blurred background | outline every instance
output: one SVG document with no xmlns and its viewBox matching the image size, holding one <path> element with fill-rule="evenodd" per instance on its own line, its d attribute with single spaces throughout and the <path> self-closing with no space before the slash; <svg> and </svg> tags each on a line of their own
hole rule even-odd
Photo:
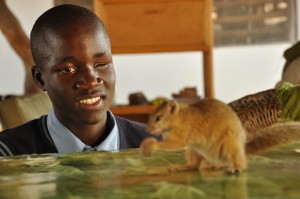
<svg viewBox="0 0 300 199">
<path fill-rule="evenodd" d="M 285 61 L 282 53 L 299 39 L 299 3 L 295 0 L 214 0 L 211 15 L 213 22 L 212 28 L 213 32 L 213 80 L 215 97 L 224 101 L 229 102 L 243 96 L 274 87 L 281 77 Z M 132 54 L 114 54 L 113 59 L 117 77 L 117 83 L 115 99 L 115 104 L 128 104 L 128 94 L 142 91 L 149 100 L 161 96 L 168 97 L 185 87 L 196 87 L 200 96 L 204 96 L 203 81 L 202 53 L 198 51 L 185 51 L 182 52 L 142 53 Z M 24 95 L 24 88 L 25 72 L 23 63 L 0 30 L 0 95 Z M 24 1 L 16 0 L 6 0 L 7 6 L 18 20 L 26 35 L 29 36 L 31 28 L 39 15 L 55 5 L 63 3 L 71 3 L 80 4 L 93 9 L 93 1 L 76 1 L 28 0 Z"/>
</svg>

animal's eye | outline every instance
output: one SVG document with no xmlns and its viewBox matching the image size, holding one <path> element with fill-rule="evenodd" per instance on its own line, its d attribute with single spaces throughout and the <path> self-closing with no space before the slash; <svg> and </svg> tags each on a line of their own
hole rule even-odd
<svg viewBox="0 0 300 199">
<path fill-rule="evenodd" d="M 156 117 L 156 120 L 157 122 L 161 120 L 161 116 L 160 115 Z"/>
</svg>

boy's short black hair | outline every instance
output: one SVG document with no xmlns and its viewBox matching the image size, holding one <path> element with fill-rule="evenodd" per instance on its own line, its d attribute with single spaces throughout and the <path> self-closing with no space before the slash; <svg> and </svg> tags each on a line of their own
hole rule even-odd
<svg viewBox="0 0 300 199">
<path fill-rule="evenodd" d="M 99 26 L 104 33 L 107 39 L 110 40 L 106 29 L 103 23 L 96 14 L 86 8 L 76 5 L 68 4 L 64 4 L 52 8 L 43 13 L 36 21 L 34 25 L 30 34 L 30 41 L 32 56 L 35 63 L 37 67 L 41 66 L 44 58 L 48 56 L 49 51 L 47 47 L 47 32 L 52 31 L 59 31 L 69 26 L 67 25 L 73 25 L 75 24 L 91 26 Z"/>
</svg>

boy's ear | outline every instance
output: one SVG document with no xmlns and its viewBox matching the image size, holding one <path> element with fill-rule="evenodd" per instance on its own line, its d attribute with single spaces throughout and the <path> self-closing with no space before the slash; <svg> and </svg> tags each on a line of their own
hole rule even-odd
<svg viewBox="0 0 300 199">
<path fill-rule="evenodd" d="M 36 66 L 32 66 L 32 69 L 31 70 L 34 81 L 39 88 L 44 91 L 46 91 L 46 89 L 44 87 L 44 81 L 43 76 L 41 70 L 41 69 Z"/>
</svg>

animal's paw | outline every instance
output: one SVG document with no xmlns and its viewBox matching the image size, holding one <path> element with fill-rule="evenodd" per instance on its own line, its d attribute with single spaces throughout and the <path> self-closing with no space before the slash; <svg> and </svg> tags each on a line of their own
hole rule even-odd
<svg viewBox="0 0 300 199">
<path fill-rule="evenodd" d="M 186 171 L 191 171 L 198 170 L 198 166 L 192 165 L 170 165 L 168 166 L 168 170 L 170 173 L 174 173 Z"/>
<path fill-rule="evenodd" d="M 239 175 L 241 172 L 242 171 L 238 169 L 232 170 L 233 169 L 228 169 L 227 171 L 226 169 L 226 174 L 229 175 Z"/>
<path fill-rule="evenodd" d="M 224 165 L 214 164 L 212 164 L 206 161 L 202 161 L 200 167 L 201 170 L 219 170 L 224 168 Z"/>
<path fill-rule="evenodd" d="M 179 171 L 181 167 L 177 166 L 179 165 L 174 165 L 172 164 L 168 166 L 167 169 L 169 172 L 170 173 L 175 173 L 179 172 Z"/>
<path fill-rule="evenodd" d="M 158 142 L 155 138 L 149 137 L 151 138 L 147 138 L 143 140 L 140 146 L 141 151 L 143 155 L 148 156 L 152 155 L 152 153 L 158 149 Z"/>
</svg>

